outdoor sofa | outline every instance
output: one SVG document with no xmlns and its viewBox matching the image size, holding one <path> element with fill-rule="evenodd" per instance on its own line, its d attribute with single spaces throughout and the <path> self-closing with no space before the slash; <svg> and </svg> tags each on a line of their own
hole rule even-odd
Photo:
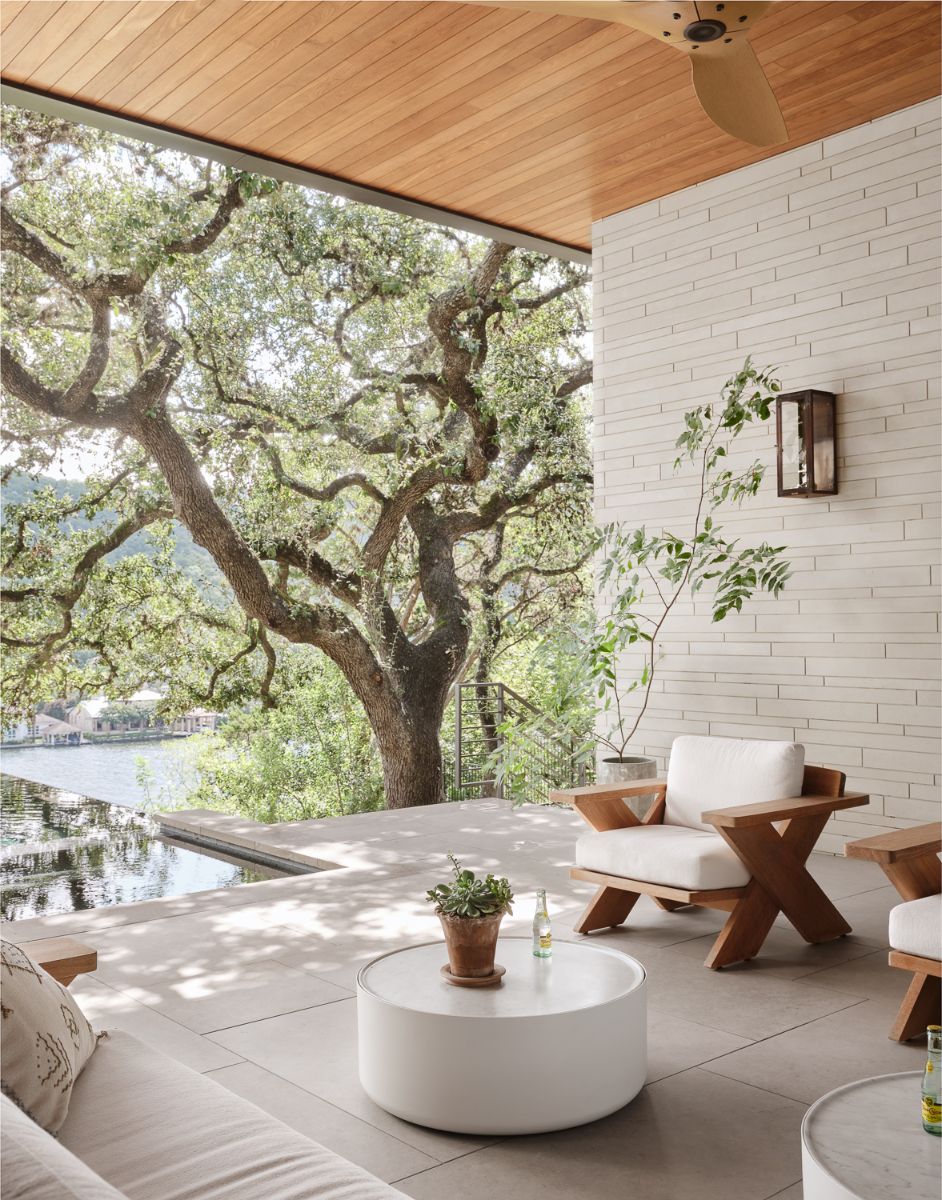
<svg viewBox="0 0 942 1200">
<path fill-rule="evenodd" d="M 402 1194 L 328 1149 L 298 1133 L 209 1078 L 152 1049 L 125 1032 L 112 1031 L 102 1038 L 74 1085 L 67 1116 L 56 1139 L 3 1095 L 1 1123 L 3 1172 L 0 1184 L 3 1200 L 402 1200 Z"/>
</svg>

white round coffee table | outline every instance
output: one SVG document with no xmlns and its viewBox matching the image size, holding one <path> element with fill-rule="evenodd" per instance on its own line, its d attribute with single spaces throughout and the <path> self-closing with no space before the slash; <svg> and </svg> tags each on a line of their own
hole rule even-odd
<svg viewBox="0 0 942 1200">
<path fill-rule="evenodd" d="M 926 1132 L 921 1125 L 920 1101 L 922 1072 L 907 1072 L 863 1079 L 844 1086 L 823 1096 L 810 1107 L 802 1121 L 803 1200 L 938 1200 L 942 1167 L 942 1139 Z"/>
<path fill-rule="evenodd" d="M 618 951 L 592 943 L 556 943 L 550 960 L 533 957 L 530 938 L 501 938 L 495 960 L 507 969 L 500 987 L 464 988 L 447 985 L 439 971 L 448 958 L 443 941 L 391 952 L 363 967 L 357 981 L 359 1071 L 362 1087 L 377 1104 L 398 1117 L 425 1126 L 460 1133 L 500 1135 L 544 1132 L 588 1123 L 621 1108 L 640 1091 L 646 1076 L 646 979 L 642 964 Z"/>
</svg>

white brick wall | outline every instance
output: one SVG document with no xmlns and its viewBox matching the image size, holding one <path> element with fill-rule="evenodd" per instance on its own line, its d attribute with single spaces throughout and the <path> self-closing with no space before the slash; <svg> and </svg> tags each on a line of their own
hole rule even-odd
<svg viewBox="0 0 942 1200">
<path fill-rule="evenodd" d="M 940 695 L 939 650 L 940 105 L 933 100 L 605 219 L 594 226 L 596 499 L 598 520 L 682 527 L 690 512 L 691 476 L 673 473 L 674 443 L 682 411 L 710 398 L 749 352 L 759 364 L 776 364 L 786 391 L 817 387 L 839 394 L 840 494 L 830 499 L 778 499 L 775 493 L 773 425 L 750 434 L 744 452 L 771 464 L 761 496 L 726 522 L 738 535 L 788 546 L 795 573 L 778 601 L 761 598 L 743 614 L 713 627 L 705 603 L 682 606 L 664 640 L 659 682 L 634 747 L 663 758 L 677 732 L 797 739 L 806 745 L 808 761 L 845 769 L 850 787 L 871 792 L 871 805 L 834 818 L 818 847 L 838 851 L 845 839 L 938 818 Z"/>
</svg>

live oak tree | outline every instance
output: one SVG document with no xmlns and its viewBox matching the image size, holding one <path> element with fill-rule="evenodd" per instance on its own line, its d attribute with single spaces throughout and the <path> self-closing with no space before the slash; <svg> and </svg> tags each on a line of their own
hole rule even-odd
<svg viewBox="0 0 942 1200">
<path fill-rule="evenodd" d="M 5 255 L 4 430 L 6 469 L 39 474 L 61 461 L 83 463 L 88 485 L 79 500 L 42 488 L 5 514 L 5 703 L 12 708 L 79 689 L 122 694 L 143 681 L 165 681 L 179 702 L 278 701 L 283 656 L 323 652 L 339 667 L 369 718 L 382 759 L 387 803 L 398 807 L 439 801 L 443 793 L 439 730 L 451 687 L 465 670 L 487 670 L 502 638 L 574 598 L 586 553 L 590 478 L 586 430 L 585 271 L 553 259 L 107 135 L 9 110 L 2 222 Z M 203 584 L 174 566 L 169 530 L 180 522 L 212 559 Z M 151 556 L 120 556 L 121 546 L 145 529 L 157 548 Z M 79 531 L 68 524 L 79 510 L 87 520 Z"/>
</svg>

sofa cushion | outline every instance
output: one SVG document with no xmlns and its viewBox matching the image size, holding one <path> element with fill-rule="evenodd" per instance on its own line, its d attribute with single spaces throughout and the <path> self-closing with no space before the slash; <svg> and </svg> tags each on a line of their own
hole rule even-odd
<svg viewBox="0 0 942 1200">
<path fill-rule="evenodd" d="M 402 1194 L 315 1142 L 299 1134 L 224 1087 L 119 1031 L 109 1031 L 76 1085 L 72 1108 L 60 1134 L 61 1142 L 131 1200 L 402 1200 Z"/>
<path fill-rule="evenodd" d="M 889 913 L 889 940 L 891 948 L 904 953 L 937 960 L 942 959 L 942 897 L 934 895 L 908 901 L 894 907 Z"/>
<path fill-rule="evenodd" d="M 7 1096 L 0 1098 L 0 1160 L 2 1164 L 2 1180 L 0 1190 L 3 1200 L 127 1200 L 123 1196 L 23 1112 Z"/>
<path fill-rule="evenodd" d="M 46 1130 L 56 1133 L 66 1118 L 75 1081 L 95 1049 L 95 1034 L 71 994 L 13 943 L 3 940 L 0 944 L 0 989 L 2 996 L 2 1039 L 0 1043 L 0 1074 L 3 1092 Z"/>
<path fill-rule="evenodd" d="M 673 741 L 668 766 L 664 823 L 715 832 L 714 828 L 701 820 L 701 813 L 713 809 L 791 798 L 801 794 L 804 768 L 804 746 L 792 742 L 693 736 L 679 736 Z"/>
<path fill-rule="evenodd" d="M 751 877 L 748 870 L 719 834 L 677 826 L 652 825 L 585 834 L 576 843 L 576 862 L 578 866 L 608 874 L 691 890 L 708 890 L 744 886 Z"/>
</svg>

